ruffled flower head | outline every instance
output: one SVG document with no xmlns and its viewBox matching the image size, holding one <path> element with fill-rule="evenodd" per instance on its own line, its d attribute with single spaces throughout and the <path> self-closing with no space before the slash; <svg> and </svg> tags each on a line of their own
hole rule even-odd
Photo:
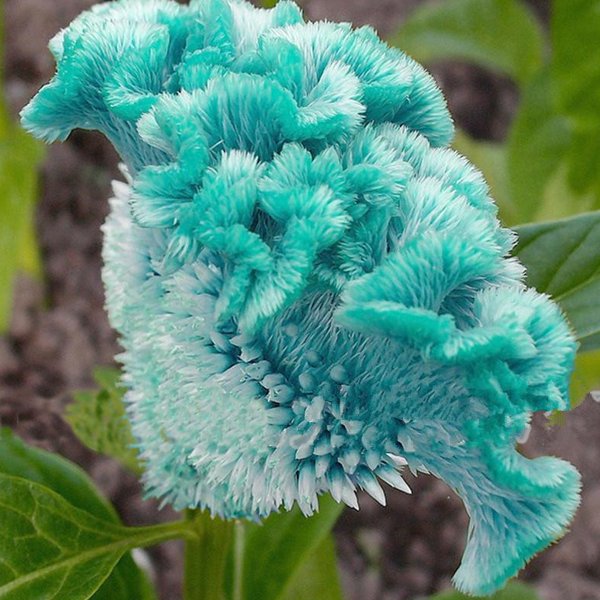
<svg viewBox="0 0 600 600">
<path fill-rule="evenodd" d="M 533 412 L 568 408 L 567 384 L 577 346 L 559 309 L 548 298 L 524 287 L 522 266 L 509 255 L 516 236 L 500 226 L 482 174 L 448 146 L 454 129 L 443 98 L 429 74 L 409 57 L 379 40 L 372 28 L 330 23 L 305 23 L 297 6 L 283 0 L 272 10 L 260 10 L 241 0 L 193 0 L 188 7 L 165 0 L 125 0 L 97 5 L 51 41 L 58 73 L 23 112 L 24 127 L 48 141 L 65 139 L 74 128 L 99 129 L 114 143 L 126 165 L 130 183 L 116 183 L 111 213 L 105 225 L 104 276 L 110 320 L 121 335 L 129 415 L 145 466 L 146 490 L 178 507 L 205 507 L 227 518 L 259 518 L 297 503 L 308 516 L 317 509 L 319 493 L 356 507 L 358 488 L 385 502 L 379 480 L 409 492 L 399 472 L 403 465 L 444 479 L 463 499 L 471 519 L 465 556 L 454 580 L 462 590 L 485 594 L 498 588 L 537 551 L 562 535 L 578 504 L 579 475 L 568 463 L 549 457 L 526 460 L 514 447 Z"/>
</svg>

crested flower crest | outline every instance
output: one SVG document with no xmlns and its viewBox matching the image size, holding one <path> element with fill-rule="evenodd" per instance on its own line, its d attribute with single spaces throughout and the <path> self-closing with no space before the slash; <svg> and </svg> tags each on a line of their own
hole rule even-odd
<svg viewBox="0 0 600 600">
<path fill-rule="evenodd" d="M 567 462 L 554 458 L 525 459 L 514 447 L 534 412 L 568 408 L 567 387 L 577 344 L 557 306 L 523 284 L 523 269 L 510 254 L 516 236 L 500 226 L 485 180 L 467 160 L 448 148 L 454 129 L 441 93 L 427 71 L 400 51 L 384 44 L 370 28 L 331 23 L 305 23 L 296 5 L 282 0 L 273 10 L 258 9 L 241 0 L 194 0 L 186 7 L 167 0 L 122 0 L 93 7 L 50 42 L 58 73 L 21 114 L 26 128 L 48 141 L 65 139 L 74 128 L 99 129 L 114 143 L 126 166 L 128 183 L 115 182 L 111 213 L 105 225 L 104 277 L 110 319 L 122 338 L 128 411 L 146 469 L 146 490 L 179 508 L 204 507 L 224 517 L 259 519 L 296 503 L 310 516 L 323 492 L 356 508 L 359 488 L 385 503 L 381 481 L 410 492 L 400 473 L 403 466 L 442 478 L 462 497 L 471 518 L 466 551 L 454 581 L 461 590 L 485 594 L 498 588 L 534 554 L 563 533 L 578 504 L 579 475 Z"/>
</svg>

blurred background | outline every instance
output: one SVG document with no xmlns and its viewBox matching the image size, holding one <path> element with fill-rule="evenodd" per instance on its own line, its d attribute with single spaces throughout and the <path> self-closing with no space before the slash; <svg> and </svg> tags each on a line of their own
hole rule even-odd
<svg viewBox="0 0 600 600">
<path fill-rule="evenodd" d="M 92 4 L 93 0 L 3 0 L 2 17 L 4 30 L 2 83 L 3 98 L 0 102 L 0 425 L 11 427 L 28 442 L 60 453 L 84 467 L 116 505 L 125 522 L 134 525 L 156 521 L 156 504 L 142 500 L 138 480 L 107 458 L 91 452 L 80 443 L 62 416 L 74 391 L 94 387 L 93 368 L 111 365 L 120 349 L 103 310 L 100 227 L 107 213 L 111 179 L 119 177 L 118 159 L 111 146 L 98 134 L 77 131 L 66 143 L 43 148 L 17 129 L 16 114 L 53 72 L 53 60 L 46 48 L 49 38 Z M 304 0 L 301 4 L 308 18 L 371 24 L 384 37 L 427 65 L 444 91 L 458 128 L 455 146 L 483 170 L 499 203 L 501 217 L 507 225 L 561 218 L 600 207 L 600 2 L 589 0 L 323 0 Z M 444 484 L 430 477 L 408 477 L 412 497 L 387 489 L 389 503 L 385 510 L 365 495 L 359 512 L 346 510 L 335 530 L 342 580 L 348 600 L 414 600 L 447 588 L 460 559 L 468 520 L 460 502 Z M 533 584 L 544 600 L 600 600 L 600 404 L 585 395 L 599 383 L 600 359 L 597 351 L 581 356 L 573 384 L 574 409 L 566 415 L 536 418 L 532 432 L 522 451 L 529 455 L 558 454 L 580 468 L 584 479 L 583 504 L 567 538 L 532 561 L 520 578 Z M 150 551 L 162 599 L 180 598 L 181 546 L 174 542 Z M 173 519 L 168 509 L 161 510 L 158 519 Z"/>
</svg>

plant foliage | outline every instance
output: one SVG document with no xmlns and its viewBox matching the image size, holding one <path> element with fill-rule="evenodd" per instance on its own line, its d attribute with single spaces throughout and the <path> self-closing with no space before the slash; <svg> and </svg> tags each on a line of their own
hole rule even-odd
<svg viewBox="0 0 600 600">
<path fill-rule="evenodd" d="M 577 334 L 583 352 L 600 348 L 600 304 L 597 300 L 600 296 L 600 211 L 581 215 L 560 221 L 529 224 L 518 228 L 519 240 L 517 254 L 528 268 L 528 283 L 540 291 L 549 294 L 561 304 Z"/>
<path fill-rule="evenodd" d="M 131 432 L 131 427 L 127 417 L 123 397 L 126 388 L 119 386 L 120 371 L 116 369 L 104 368 L 97 368 L 94 373 L 94 378 L 100 387 L 100 391 L 82 391 L 74 393 L 74 401 L 67 409 L 66 418 L 79 438 L 86 446 L 95 451 L 114 458 L 133 472 L 138 474 L 142 472 L 135 447 L 135 440 Z"/>
<path fill-rule="evenodd" d="M 99 492 L 84 471 L 69 461 L 56 454 L 37 449 L 26 445 L 5 428 L 0 431 L 0 475 L 17 478 L 33 483 L 59 494 L 68 506 L 84 511 L 99 520 L 108 523 L 112 526 L 120 526 L 120 521 L 113 507 Z M 130 600 L 134 598 L 142 600 L 154 600 L 155 596 L 150 587 L 145 575 L 135 564 L 127 551 L 120 560 L 110 575 L 93 594 L 93 600 Z M 27 555 L 23 555 L 23 562 L 27 562 L 29 555 L 36 555 L 39 541 L 33 536 L 29 539 Z M 17 560 L 11 564 L 17 570 L 22 568 L 21 562 Z M 30 492 L 25 486 L 16 488 L 26 495 Z M 19 501 L 17 497 L 13 508 L 17 509 Z M 32 596 L 19 596 L 31 600 Z M 30 579 L 34 575 L 29 573 Z"/>
</svg>

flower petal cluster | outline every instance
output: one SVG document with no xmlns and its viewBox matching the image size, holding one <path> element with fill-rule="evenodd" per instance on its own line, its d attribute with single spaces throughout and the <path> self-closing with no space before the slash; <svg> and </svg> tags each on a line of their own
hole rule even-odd
<svg viewBox="0 0 600 600">
<path fill-rule="evenodd" d="M 112 211 L 105 225 L 104 274 L 110 318 L 122 339 L 129 414 L 145 465 L 147 491 L 179 507 L 205 507 L 226 518 L 259 518 L 297 503 L 307 515 L 318 509 L 318 495 L 326 492 L 355 507 L 359 488 L 385 503 L 381 481 L 409 492 L 399 472 L 403 465 L 444 479 L 463 498 L 471 519 L 466 551 L 455 581 L 459 588 L 476 593 L 492 592 L 538 551 L 563 533 L 578 504 L 579 475 L 569 464 L 554 458 L 525 459 L 514 447 L 534 412 L 568 408 L 567 385 L 577 344 L 557 306 L 523 284 L 523 268 L 510 255 L 515 235 L 500 226 L 482 174 L 448 146 L 454 130 L 443 97 L 429 74 L 410 58 L 380 41 L 372 29 L 332 23 L 304 23 L 296 5 L 282 0 L 273 10 L 260 10 L 241 0 L 194 0 L 186 7 L 167 0 L 122 0 L 93 7 L 51 42 L 58 73 L 22 113 L 24 126 L 47 141 L 65 139 L 74 128 L 98 129 L 112 141 L 126 164 L 129 183 L 116 183 Z"/>
</svg>

